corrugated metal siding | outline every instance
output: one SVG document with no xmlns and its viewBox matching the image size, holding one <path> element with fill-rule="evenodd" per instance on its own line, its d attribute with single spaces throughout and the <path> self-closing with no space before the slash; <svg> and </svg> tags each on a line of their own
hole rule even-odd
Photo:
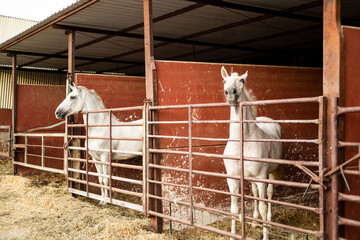
<svg viewBox="0 0 360 240">
<path fill-rule="evenodd" d="M 18 84 L 49 85 L 65 85 L 66 79 L 66 73 L 51 72 L 31 71 L 24 71 L 18 70 Z M 0 69 L 0 108 L 8 109 L 12 109 L 11 91 L 12 93 L 11 76 L 11 69 Z"/>
<path fill-rule="evenodd" d="M 4 42 L 9 39 L 24 31 L 37 23 L 36 21 L 27 20 L 10 17 L 4 16 L 0 16 L 0 30 L 1 28 L 0 35 L 0 43 Z"/>
</svg>

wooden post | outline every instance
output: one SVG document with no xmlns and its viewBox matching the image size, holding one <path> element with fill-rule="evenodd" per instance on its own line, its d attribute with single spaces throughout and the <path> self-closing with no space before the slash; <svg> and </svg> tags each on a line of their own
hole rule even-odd
<svg viewBox="0 0 360 240">
<path fill-rule="evenodd" d="M 12 159 L 14 163 L 15 160 L 16 162 L 16 149 L 14 148 L 14 144 L 16 144 L 15 134 L 17 130 L 17 114 L 18 94 L 17 74 L 17 55 L 12 55 Z M 13 174 L 17 174 L 18 168 L 17 170 L 17 165 L 13 164 L 12 163 L 13 169 Z"/>
<path fill-rule="evenodd" d="M 343 136 L 343 124 L 339 123 L 339 129 L 332 129 L 331 114 L 331 98 L 336 97 L 340 99 L 340 105 L 344 103 L 344 98 L 343 94 L 344 84 L 342 76 L 342 42 L 343 37 L 341 28 L 340 15 L 340 0 L 325 0 L 323 8 L 323 89 L 323 94 L 326 98 L 328 102 L 326 112 L 326 133 L 327 137 L 326 148 L 326 168 L 334 168 L 336 164 L 332 159 L 332 147 L 331 137 L 334 131 L 339 131 L 339 136 Z M 326 192 L 325 217 L 325 239 L 338 239 L 338 222 L 337 218 L 338 214 L 337 200 L 338 180 L 337 174 L 333 174 L 331 181 L 331 190 Z"/>
<path fill-rule="evenodd" d="M 156 105 L 156 97 L 155 66 L 154 58 L 153 37 L 152 26 L 153 22 L 152 9 L 152 0 L 143 0 L 144 16 L 144 38 L 145 60 L 146 89 L 146 98 L 151 101 L 153 105 Z M 163 219 L 159 217 L 153 217 L 150 223 L 153 229 L 157 232 L 162 232 L 163 228 Z M 158 213 L 162 213 L 162 204 L 161 200 L 149 199 L 149 209 Z M 162 195 L 161 185 L 157 184 L 149 184 L 149 193 L 158 196 Z M 152 169 L 149 173 L 149 178 L 154 180 L 161 181 L 161 169 Z M 160 164 L 160 159 L 156 155 L 152 154 L 150 156 L 150 162 L 156 164 Z M 153 148 L 156 148 L 157 143 L 154 139 L 151 144 Z M 158 132 L 156 127 L 153 127 L 152 132 L 154 135 Z M 151 116 L 152 120 L 156 120 L 156 114 L 154 112 Z"/>
</svg>

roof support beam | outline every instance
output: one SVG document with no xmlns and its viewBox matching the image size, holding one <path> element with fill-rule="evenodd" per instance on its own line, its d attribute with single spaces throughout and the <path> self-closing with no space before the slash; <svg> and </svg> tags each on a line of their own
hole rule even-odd
<svg viewBox="0 0 360 240">
<path fill-rule="evenodd" d="M 216 6 L 224 8 L 228 8 L 238 10 L 256 13 L 270 15 L 278 17 L 282 17 L 287 18 L 299 20 L 315 22 L 321 23 L 322 22 L 322 18 L 321 17 L 317 17 L 311 16 L 292 13 L 283 11 L 279 11 L 265 8 L 251 6 L 249 5 L 235 3 L 223 1 L 224 0 L 189 0 L 187 1 L 205 3 L 209 5 Z"/>
<path fill-rule="evenodd" d="M 153 36 L 153 40 L 161 41 L 171 43 L 178 43 L 191 45 L 195 45 L 213 47 L 227 49 L 239 50 L 259 52 L 273 52 L 272 50 L 268 49 L 262 49 L 249 47 L 245 47 L 233 45 L 213 43 L 200 41 L 190 40 L 178 38 L 173 38 L 157 36 Z M 70 29 L 75 31 L 95 33 L 116 36 L 128 37 L 129 38 L 144 39 L 144 35 L 140 34 L 128 33 L 121 33 L 114 31 L 103 30 L 81 27 L 75 27 L 64 25 L 54 25 L 53 27 L 57 29 Z"/>
<path fill-rule="evenodd" d="M 105 58 L 95 58 L 85 57 L 75 56 L 75 59 L 80 60 L 96 62 L 106 62 L 111 63 L 130 64 L 142 65 L 144 64 L 143 62 L 131 61 L 121 60 L 117 60 Z M 66 59 L 69 57 L 66 55 L 55 54 L 37 53 L 32 52 L 16 51 L 6 51 L 7 53 L 21 55 L 33 56 L 37 56 L 49 58 L 59 58 Z"/>
</svg>

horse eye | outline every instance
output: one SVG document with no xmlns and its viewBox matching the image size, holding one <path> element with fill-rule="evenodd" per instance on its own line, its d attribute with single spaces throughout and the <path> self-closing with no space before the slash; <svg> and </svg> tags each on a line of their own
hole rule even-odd
<svg viewBox="0 0 360 240">
<path fill-rule="evenodd" d="M 246 81 L 243 79 L 239 80 L 243 83 Z"/>
<path fill-rule="evenodd" d="M 70 99 L 73 100 L 77 97 L 75 96 L 70 96 Z"/>
<path fill-rule="evenodd" d="M 225 95 L 229 94 L 228 93 L 227 89 L 225 92 Z"/>
</svg>

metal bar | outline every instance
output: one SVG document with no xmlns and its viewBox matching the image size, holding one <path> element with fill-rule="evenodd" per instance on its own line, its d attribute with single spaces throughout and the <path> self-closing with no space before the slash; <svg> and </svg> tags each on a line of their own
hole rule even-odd
<svg viewBox="0 0 360 240">
<path fill-rule="evenodd" d="M 243 111 L 243 105 L 240 104 L 239 111 L 239 121 L 240 119 L 239 131 L 240 135 L 239 136 L 240 140 L 239 145 L 239 150 L 240 170 L 240 185 L 241 203 L 240 207 L 241 213 L 241 234 L 242 238 L 246 238 L 245 225 L 245 212 L 244 183 L 244 136 Z"/>
<path fill-rule="evenodd" d="M 144 215 L 147 216 L 147 200 L 148 202 L 147 195 L 147 183 L 148 179 L 147 170 L 148 167 L 147 162 L 148 157 L 147 153 L 148 147 L 147 143 L 148 141 L 148 117 L 147 113 L 148 113 L 147 103 L 145 100 L 142 113 L 143 125 L 143 143 L 142 141 L 143 148 L 142 167 L 142 176 L 143 186 L 142 184 L 143 191 L 142 202 L 144 211 Z"/>
<path fill-rule="evenodd" d="M 45 153 L 45 138 L 43 135 L 41 138 L 42 143 L 41 147 L 42 145 L 41 150 L 41 166 L 44 167 L 45 165 L 45 161 L 44 157 Z"/>
<path fill-rule="evenodd" d="M 338 141 L 338 147 L 360 147 L 360 142 L 350 142 Z"/>
<path fill-rule="evenodd" d="M 360 107 L 338 107 L 338 115 L 348 113 L 355 113 L 360 112 Z"/>
<path fill-rule="evenodd" d="M 113 204 L 117 205 L 123 207 L 124 207 L 142 212 L 143 211 L 143 207 L 142 206 L 137 204 L 131 203 L 116 199 L 113 199 L 112 205 Z M 68 190 L 70 194 L 71 193 L 87 197 L 87 193 L 83 191 L 77 189 L 69 188 Z M 95 199 L 101 201 L 108 201 L 99 195 L 91 193 L 89 193 L 89 198 Z"/>
<path fill-rule="evenodd" d="M 338 159 L 339 154 L 338 153 L 338 145 L 337 147 L 338 139 L 338 116 L 337 112 L 338 106 L 337 98 L 332 96 L 331 101 L 331 129 L 332 129 L 330 138 L 331 148 L 331 169 L 335 168 L 339 164 Z M 338 230 L 338 217 L 339 219 L 338 210 L 338 194 L 339 188 L 338 175 L 334 173 L 331 177 L 331 193 L 332 203 L 331 201 L 332 215 L 331 219 L 332 235 L 333 239 L 337 239 L 339 235 Z"/>
<path fill-rule="evenodd" d="M 63 133 L 15 133 L 15 137 L 44 137 L 42 136 L 47 137 L 63 137 L 66 135 Z"/>
<path fill-rule="evenodd" d="M 192 147 L 192 108 L 193 107 L 189 106 L 188 111 L 188 134 L 189 142 L 188 140 L 189 148 L 189 152 L 188 156 L 189 162 L 189 187 L 190 207 L 190 224 L 192 225 L 194 224 L 193 213 L 194 209 L 193 194 L 193 172 L 192 174 L 193 166 Z"/>
<path fill-rule="evenodd" d="M 57 169 L 45 167 L 37 166 L 39 165 L 29 164 L 21 162 L 14 161 L 13 164 L 22 166 L 31 168 L 45 171 L 56 173 L 64 174 L 64 170 Z"/>
<path fill-rule="evenodd" d="M 109 164 L 109 189 L 110 203 L 112 203 L 112 177 L 111 179 L 112 173 L 112 139 L 112 112 L 111 108 L 108 112 L 109 116 Z"/>
<path fill-rule="evenodd" d="M 320 177 L 323 177 L 323 175 L 325 167 L 325 142 L 326 144 L 325 128 L 326 118 L 325 120 L 326 115 L 324 113 L 326 109 L 326 102 L 324 97 L 319 98 L 318 122 L 319 120 L 318 129 L 318 139 L 319 143 L 318 150 L 318 166 Z M 325 192 L 322 186 L 319 190 L 319 231 L 323 233 L 321 238 L 325 238 Z M 320 183 L 323 184 L 323 182 Z"/>
<path fill-rule="evenodd" d="M 87 139 L 85 138 L 92 139 L 109 140 L 109 137 L 100 137 L 94 136 L 88 137 L 80 135 L 69 135 L 69 138 L 80 139 Z M 120 137 L 116 137 L 114 138 L 113 136 L 112 140 L 118 140 L 135 141 L 141 141 L 144 139 L 140 138 L 132 138 Z"/>
<path fill-rule="evenodd" d="M 28 157 L 27 159 L 28 155 L 28 139 L 26 135 L 25 138 L 25 146 L 24 157 L 24 161 L 27 165 L 27 163 Z"/>
<path fill-rule="evenodd" d="M 353 202 L 360 203 L 360 196 L 352 195 L 341 193 L 339 193 L 339 195 L 338 200 L 341 201 L 349 201 Z"/>
<path fill-rule="evenodd" d="M 360 221 L 353 220 L 341 217 L 340 216 L 338 221 L 339 225 L 347 225 L 355 227 L 360 227 Z"/>
<path fill-rule="evenodd" d="M 85 132 L 86 138 L 85 142 L 86 152 L 85 151 L 86 164 L 85 169 L 86 167 L 86 176 L 85 174 L 86 182 L 86 196 L 89 197 L 89 150 L 88 148 L 89 144 L 88 139 L 89 141 L 88 130 L 88 113 L 86 113 L 85 126 Z M 71 136 L 70 137 L 71 139 Z"/>
</svg>

